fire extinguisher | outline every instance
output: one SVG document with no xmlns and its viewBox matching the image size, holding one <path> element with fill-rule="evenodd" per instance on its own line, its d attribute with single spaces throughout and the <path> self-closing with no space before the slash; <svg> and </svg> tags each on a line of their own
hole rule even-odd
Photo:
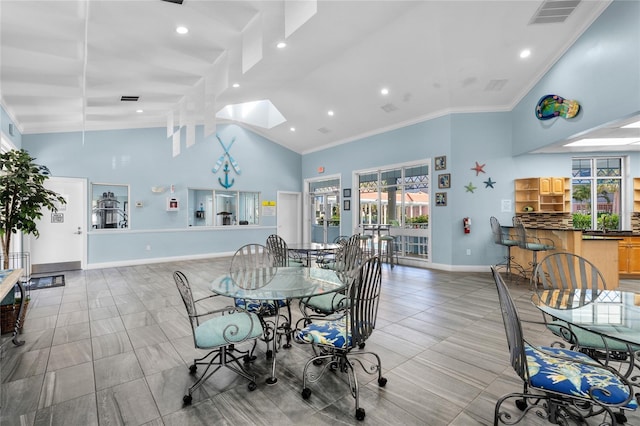
<svg viewBox="0 0 640 426">
<path fill-rule="evenodd" d="M 464 219 L 463 217 L 463 224 L 464 232 L 465 234 L 469 234 L 470 232 L 471 221 L 469 217 L 465 217 Z"/>
</svg>

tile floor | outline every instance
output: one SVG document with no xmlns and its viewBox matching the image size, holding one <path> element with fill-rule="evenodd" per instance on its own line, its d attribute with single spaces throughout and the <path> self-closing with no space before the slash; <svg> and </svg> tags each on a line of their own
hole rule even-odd
<svg viewBox="0 0 640 426">
<path fill-rule="evenodd" d="M 33 291 L 22 339 L 27 343 L 17 348 L 5 339 L 2 347 L 0 413 L 0 425 L 88 425 L 334 425 L 339 424 L 404 425 L 491 425 L 494 405 L 499 396 L 522 388 L 509 365 L 504 331 L 494 283 L 489 273 L 455 273 L 398 266 L 393 269 L 383 266 L 383 290 L 376 329 L 366 347 L 381 355 L 387 387 L 379 388 L 374 376 L 361 375 L 361 406 L 367 411 L 364 423 L 354 419 L 354 402 L 340 375 L 328 374 L 313 388 L 310 400 L 301 399 L 301 372 L 312 348 L 294 343 L 293 349 L 278 351 L 278 383 L 270 387 L 264 383 L 269 366 L 264 355 L 264 344 L 258 344 L 258 359 L 249 367 L 258 377 L 258 389 L 249 393 L 246 381 L 221 369 L 194 398 L 193 405 L 183 408 L 182 397 L 192 379 L 187 368 L 195 353 L 185 311 L 172 278 L 173 270 L 183 270 L 197 294 L 208 295 L 207 282 L 227 269 L 230 258 L 66 272 L 66 286 Z M 530 292 L 526 285 L 510 285 L 523 319 L 541 319 L 539 312 L 529 303 Z M 554 339 L 542 327 L 527 325 L 525 332 L 533 343 L 548 344 Z M 546 424 L 531 414 L 521 425 Z M 629 413 L 629 425 L 640 425 L 640 413 Z"/>
</svg>

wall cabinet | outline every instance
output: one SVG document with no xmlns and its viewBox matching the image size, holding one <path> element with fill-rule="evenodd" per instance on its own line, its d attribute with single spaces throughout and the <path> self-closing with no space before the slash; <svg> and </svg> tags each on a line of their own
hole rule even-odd
<svg viewBox="0 0 640 426">
<path fill-rule="evenodd" d="M 534 213 L 538 212 L 571 212 L 570 206 L 571 196 L 570 194 L 571 186 L 570 178 L 554 177 L 540 177 L 536 178 L 515 179 L 515 196 L 516 212 L 521 213 L 530 212 Z"/>
<path fill-rule="evenodd" d="M 640 237 L 624 237 L 619 243 L 619 254 L 618 261 L 620 274 L 631 275 L 640 275 Z"/>
</svg>

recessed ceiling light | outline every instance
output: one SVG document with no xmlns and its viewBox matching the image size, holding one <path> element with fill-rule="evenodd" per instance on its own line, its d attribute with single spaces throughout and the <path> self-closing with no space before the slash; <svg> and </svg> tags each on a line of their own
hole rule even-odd
<svg viewBox="0 0 640 426">
<path fill-rule="evenodd" d="M 141 113 L 145 112 L 141 109 L 136 110 L 137 113 Z"/>
<path fill-rule="evenodd" d="M 387 95 L 389 92 L 390 91 L 386 88 L 382 88 L 381 90 L 381 94 L 383 95 Z"/>
<path fill-rule="evenodd" d="M 179 34 L 187 34 L 189 30 L 188 29 L 188 28 L 183 26 L 179 26 L 176 28 L 176 32 Z"/>
<path fill-rule="evenodd" d="M 281 49 L 286 47 L 287 46 L 286 42 L 280 42 L 276 45 L 277 47 L 277 48 Z"/>
<path fill-rule="evenodd" d="M 531 52 L 529 49 L 525 49 L 520 52 L 520 58 L 526 58 L 530 56 Z"/>
<path fill-rule="evenodd" d="M 334 116 L 334 112 L 333 110 L 329 110 L 328 113 L 329 116 Z"/>
<path fill-rule="evenodd" d="M 239 83 L 235 83 L 231 86 L 234 88 L 239 88 L 240 86 L 240 84 Z"/>
<path fill-rule="evenodd" d="M 568 143 L 563 146 L 609 146 L 628 145 L 634 143 L 640 142 L 640 139 L 636 138 L 587 138 Z"/>
<path fill-rule="evenodd" d="M 291 127 L 290 130 L 290 131 L 295 132 L 296 131 L 295 127 Z"/>
</svg>

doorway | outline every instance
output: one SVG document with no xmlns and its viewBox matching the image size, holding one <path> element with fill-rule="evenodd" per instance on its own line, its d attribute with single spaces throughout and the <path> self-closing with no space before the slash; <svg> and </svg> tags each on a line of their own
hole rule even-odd
<svg viewBox="0 0 640 426">
<path fill-rule="evenodd" d="M 298 244 L 302 242 L 301 192 L 291 192 L 277 191 L 276 213 L 277 223 L 277 234 L 289 244 Z"/>
<path fill-rule="evenodd" d="M 60 206 L 57 212 L 53 213 L 47 209 L 43 210 L 42 218 L 36 222 L 39 235 L 38 239 L 31 235 L 26 237 L 25 249 L 30 255 L 33 274 L 40 274 L 71 270 L 83 269 L 86 262 L 86 229 L 87 184 L 85 179 L 52 177 L 44 182 L 45 187 L 63 196 L 67 203 Z"/>
<path fill-rule="evenodd" d="M 321 180 L 308 182 L 308 197 L 307 216 L 309 220 L 309 225 L 307 230 L 308 241 L 315 243 L 333 243 L 340 235 L 340 224 L 341 213 L 340 198 L 340 179 L 337 177 Z"/>
</svg>

